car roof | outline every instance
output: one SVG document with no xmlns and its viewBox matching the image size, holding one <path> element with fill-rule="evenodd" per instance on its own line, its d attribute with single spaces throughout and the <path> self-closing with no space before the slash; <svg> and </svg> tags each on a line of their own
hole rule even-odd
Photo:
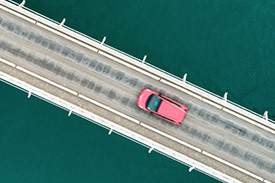
<svg viewBox="0 0 275 183">
<path fill-rule="evenodd" d="M 184 121 L 183 120 L 185 115 L 185 111 L 181 109 L 177 106 L 165 100 L 164 99 L 161 103 L 157 112 L 158 113 L 163 116 L 165 116 L 165 117 L 175 121 L 178 122 Z"/>
</svg>

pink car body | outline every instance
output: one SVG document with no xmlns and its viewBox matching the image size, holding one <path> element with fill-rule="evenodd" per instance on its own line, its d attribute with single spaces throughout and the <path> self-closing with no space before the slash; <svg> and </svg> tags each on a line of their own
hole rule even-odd
<svg viewBox="0 0 275 183">
<path fill-rule="evenodd" d="M 156 92 L 146 88 L 141 91 L 138 97 L 137 101 L 137 105 L 142 109 L 148 112 L 152 113 L 152 114 L 177 125 L 180 125 L 184 119 L 186 115 L 188 108 L 182 104 L 179 103 L 167 97 Z"/>
</svg>

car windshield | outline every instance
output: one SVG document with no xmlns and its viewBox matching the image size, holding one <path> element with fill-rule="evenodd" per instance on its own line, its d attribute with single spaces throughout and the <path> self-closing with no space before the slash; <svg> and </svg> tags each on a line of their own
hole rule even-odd
<svg viewBox="0 0 275 183">
<path fill-rule="evenodd" d="M 153 111 L 157 112 L 158 109 L 162 100 L 163 99 L 161 99 L 157 96 L 154 94 L 152 94 L 148 99 L 146 106 L 147 109 Z"/>
</svg>

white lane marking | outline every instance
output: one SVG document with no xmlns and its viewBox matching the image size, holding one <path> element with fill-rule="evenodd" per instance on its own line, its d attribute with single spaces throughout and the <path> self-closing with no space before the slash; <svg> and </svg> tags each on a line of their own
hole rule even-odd
<svg viewBox="0 0 275 183">
<path fill-rule="evenodd" d="M 198 148 L 185 142 L 178 139 L 159 130 L 152 127 L 146 124 L 141 122 L 140 125 L 153 131 L 172 140 L 177 142 L 194 150 L 198 152 L 201 152 L 201 149 Z"/>
<path fill-rule="evenodd" d="M 204 99 L 202 97 L 189 91 L 174 84 L 164 79 L 160 79 L 161 82 L 177 89 L 185 93 L 189 94 L 189 95 L 201 100 Z"/>
<path fill-rule="evenodd" d="M 128 67 L 129 68 L 130 68 L 139 72 L 152 78 L 156 80 L 159 80 L 160 78 L 143 70 L 137 67 L 127 63 L 128 62 L 125 62 L 107 53 L 100 51 L 98 53 L 117 62 Z"/>
<path fill-rule="evenodd" d="M 94 100 L 92 100 L 92 99 L 85 96 L 81 94 L 78 95 L 78 96 L 83 99 L 88 101 L 101 107 L 112 112 L 121 116 L 129 120 L 138 124 L 139 124 L 139 121 L 133 118 L 118 111 L 113 109 L 113 108 L 107 106 Z"/>
<path fill-rule="evenodd" d="M 215 103 L 205 98 L 202 99 L 202 100 L 207 103 L 219 109 L 222 109 L 222 106 Z"/>
<path fill-rule="evenodd" d="M 19 66 L 16 66 L 17 69 L 22 71 L 41 80 L 48 83 L 52 85 L 68 92 L 74 95 L 78 95 L 76 94 L 78 93 L 65 87 L 61 85 L 47 79 L 32 72 Z"/>
<path fill-rule="evenodd" d="M 16 65 L 12 63 L 1 58 L 0 57 L 0 62 L 4 63 L 13 67 L 17 66 Z"/>
<path fill-rule="evenodd" d="M 254 121 L 247 118 L 241 115 L 226 108 L 223 108 L 224 111 L 237 117 L 250 123 L 263 129 L 273 134 L 275 134 L 275 131 L 262 125 L 262 124 L 255 122 Z"/>
<path fill-rule="evenodd" d="M 212 158 L 225 164 L 231 167 L 244 173 L 259 180 L 263 181 L 265 180 L 261 177 L 252 173 L 237 166 L 224 160 L 209 153 L 205 151 L 202 152 L 202 153 Z"/>
</svg>

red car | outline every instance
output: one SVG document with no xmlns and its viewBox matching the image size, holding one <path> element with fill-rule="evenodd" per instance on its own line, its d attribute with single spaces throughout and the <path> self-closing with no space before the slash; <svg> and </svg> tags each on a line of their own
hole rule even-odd
<svg viewBox="0 0 275 183">
<path fill-rule="evenodd" d="M 146 88 L 141 91 L 138 97 L 137 101 L 137 105 L 142 109 L 148 112 L 152 113 L 152 114 L 177 125 L 180 125 L 184 119 L 187 111 L 188 109 L 187 107 L 169 98 L 156 92 Z"/>
</svg>

